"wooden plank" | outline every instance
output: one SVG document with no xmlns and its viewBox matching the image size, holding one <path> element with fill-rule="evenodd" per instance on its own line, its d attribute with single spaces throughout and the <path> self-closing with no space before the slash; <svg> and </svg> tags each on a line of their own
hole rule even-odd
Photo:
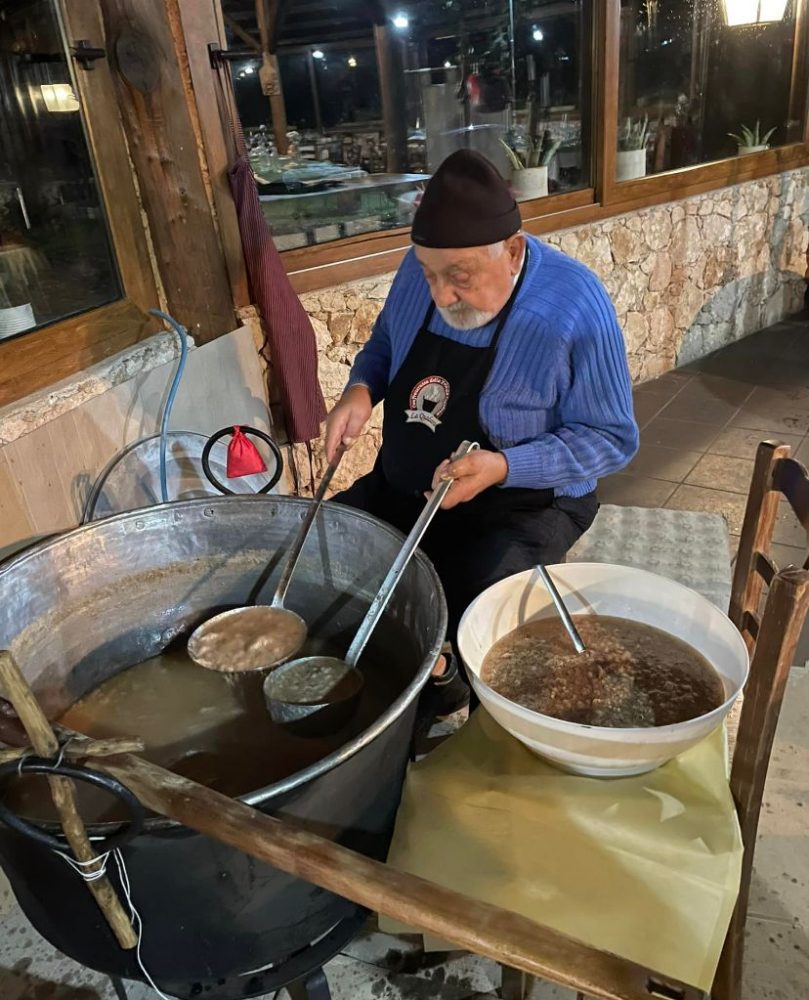
<svg viewBox="0 0 809 1000">
<path fill-rule="evenodd" d="M 105 0 L 103 9 L 106 33 L 111 51 L 123 120 L 154 242 L 154 248 L 169 311 L 188 327 L 198 343 L 204 343 L 234 328 L 236 321 L 223 252 L 216 230 L 207 188 L 205 157 L 195 126 L 195 109 L 184 39 L 175 29 L 179 21 L 176 0 Z"/>
<path fill-rule="evenodd" d="M 618 116 L 620 57 L 620 30 L 621 8 L 620 0 L 595 0 L 596 74 L 596 97 L 594 102 L 597 112 L 594 123 L 595 175 L 593 183 L 597 201 L 608 201 L 615 182 L 616 160 L 618 133 Z"/>
<path fill-rule="evenodd" d="M 747 614 L 755 616 L 759 607 L 764 581 L 756 571 L 756 552 L 769 553 L 781 494 L 774 487 L 773 477 L 778 461 L 789 457 L 790 447 L 772 442 L 762 442 L 758 447 L 740 539 L 729 607 L 729 617 L 745 637 L 749 648 L 753 647 L 755 640 L 747 628 Z"/>
<path fill-rule="evenodd" d="M 143 310 L 159 305 L 158 282 L 150 252 L 150 240 L 131 166 L 128 147 L 116 97 L 116 88 L 108 58 L 95 62 L 92 72 L 84 71 L 74 65 L 73 76 L 83 108 L 85 129 L 91 149 L 126 297 Z M 62 1 L 61 6 L 68 43 L 87 38 L 92 45 L 108 50 L 109 46 L 98 2 L 69 3 Z"/>
<path fill-rule="evenodd" d="M 421 931 L 432 934 L 459 947 L 604 1000 L 649 1000 L 649 982 L 656 983 L 657 977 L 639 965 L 592 948 L 518 914 L 470 898 L 357 853 L 287 820 L 281 821 L 131 755 L 94 761 L 94 767 L 114 775 L 131 789 L 147 808 L 297 877 L 324 888 Z M 683 1000 L 701 1000 L 702 992 L 679 982 L 670 982 L 664 995 Z"/>
<path fill-rule="evenodd" d="M 251 304 L 238 220 L 227 173 L 229 165 L 229 147 L 225 132 L 227 125 L 221 119 L 217 100 L 215 76 L 209 61 L 207 46 L 209 42 L 217 42 L 224 47 L 218 15 L 219 0 L 178 0 L 178 9 L 185 40 L 194 99 L 196 106 L 216 212 L 216 220 L 229 280 L 233 302 L 238 309 Z"/>
<path fill-rule="evenodd" d="M 751 664 L 750 676 L 746 686 L 730 782 L 739 817 L 744 850 L 740 890 L 711 994 L 713 1000 L 739 1000 L 741 992 L 744 940 L 757 831 L 769 763 L 780 711 L 798 642 L 809 612 L 809 571 L 788 568 L 776 576 L 769 592 Z"/>
<path fill-rule="evenodd" d="M 128 299 L 68 319 L 21 337 L 0 342 L 0 407 L 76 373 L 152 335 L 154 321 Z"/>
</svg>

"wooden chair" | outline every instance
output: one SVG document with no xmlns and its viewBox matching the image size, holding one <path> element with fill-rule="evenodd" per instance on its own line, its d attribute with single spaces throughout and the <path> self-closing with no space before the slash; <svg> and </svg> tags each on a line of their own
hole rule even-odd
<svg viewBox="0 0 809 1000">
<path fill-rule="evenodd" d="M 784 497 L 809 536 L 809 476 L 806 469 L 790 455 L 790 447 L 765 441 L 758 447 L 735 568 L 729 615 L 745 639 L 751 654 L 751 670 L 745 693 L 731 773 L 730 784 L 738 814 L 744 846 L 740 891 L 711 992 L 712 1000 L 741 1000 L 744 936 L 758 824 L 767 771 L 784 693 L 800 635 L 809 612 L 809 557 L 800 568 L 778 569 L 769 554 L 780 503 Z M 503 1000 L 523 1000 L 531 979 L 523 973 L 503 967 Z M 605 995 L 621 997 L 620 984 L 604 980 Z M 766 592 L 763 612 L 759 612 Z M 650 991 L 650 997 L 661 995 Z"/>
</svg>

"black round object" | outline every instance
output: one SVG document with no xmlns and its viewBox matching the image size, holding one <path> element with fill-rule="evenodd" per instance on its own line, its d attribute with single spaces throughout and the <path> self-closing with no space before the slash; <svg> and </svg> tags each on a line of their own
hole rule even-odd
<svg viewBox="0 0 809 1000">
<path fill-rule="evenodd" d="M 269 481 L 256 492 L 259 494 L 266 494 L 278 483 L 283 472 L 283 458 L 280 449 L 271 436 L 258 429 L 245 426 L 240 426 L 242 433 L 249 436 L 254 436 L 260 439 L 270 448 L 276 463 L 275 469 Z M 204 472 L 210 483 L 223 495 L 237 495 L 219 481 L 212 471 L 209 460 L 211 451 L 215 444 L 224 437 L 235 434 L 235 426 L 230 426 L 222 429 L 209 438 L 203 450 L 201 461 Z"/>
<path fill-rule="evenodd" d="M 121 831 L 93 844 L 99 856 L 119 848 L 139 835 L 143 827 L 144 810 L 136 796 L 124 785 L 113 776 L 78 765 L 71 765 L 36 757 L 29 757 L 19 761 L 13 761 L 0 766 L 0 782 L 12 776 L 25 773 L 64 777 L 91 784 L 109 793 L 124 803 L 130 814 L 129 822 Z M 64 838 L 49 833 L 42 827 L 23 819 L 10 810 L 0 798 L 0 822 L 37 843 L 58 852 L 63 852 L 67 846 Z"/>
</svg>

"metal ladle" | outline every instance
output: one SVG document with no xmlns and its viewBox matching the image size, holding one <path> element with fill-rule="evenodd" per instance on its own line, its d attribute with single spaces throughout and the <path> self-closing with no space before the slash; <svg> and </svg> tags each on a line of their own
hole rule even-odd
<svg viewBox="0 0 809 1000">
<path fill-rule="evenodd" d="M 207 620 L 192 633 L 187 646 L 189 655 L 199 666 L 223 672 L 241 672 L 271 668 L 295 655 L 307 640 L 308 626 L 298 614 L 284 606 L 284 601 L 303 548 L 336 470 L 346 450 L 345 445 L 340 445 L 333 460 L 328 466 L 318 489 L 308 508 L 294 541 L 270 605 L 245 606 L 221 613 Z"/>
<path fill-rule="evenodd" d="M 357 664 L 395 589 L 421 540 L 455 480 L 446 479 L 438 485 L 410 532 L 368 610 L 343 660 L 337 657 L 317 655 L 295 659 L 273 670 L 264 681 L 264 697 L 273 722 L 287 725 L 304 735 L 320 735 L 340 728 L 350 717 L 355 709 L 364 685 L 363 675 L 357 668 Z M 451 458 L 455 461 L 480 448 L 477 443 L 464 442 Z M 324 685 L 319 691 L 317 680 Z"/>
<path fill-rule="evenodd" d="M 544 565 L 539 564 L 536 568 L 538 573 L 550 596 L 552 601 L 573 644 L 577 653 L 581 654 L 586 651 L 586 647 L 556 586 Z"/>
</svg>

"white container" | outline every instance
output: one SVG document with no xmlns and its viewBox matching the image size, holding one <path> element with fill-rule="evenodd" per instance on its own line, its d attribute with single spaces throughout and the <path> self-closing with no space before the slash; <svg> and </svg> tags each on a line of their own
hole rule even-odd
<svg viewBox="0 0 809 1000">
<path fill-rule="evenodd" d="M 31 304 L 27 304 L 5 308 L 0 308 L 0 340 L 22 332 L 36 326 L 36 322 Z"/>
<path fill-rule="evenodd" d="M 528 200 L 548 196 L 548 166 L 536 166 L 512 171 L 511 180 L 512 192 L 516 200 Z"/>
<path fill-rule="evenodd" d="M 770 148 L 768 144 L 759 144 L 761 145 L 749 146 L 738 146 L 738 156 L 744 156 L 764 151 Z"/>
<path fill-rule="evenodd" d="M 651 771 L 693 746 L 721 724 L 746 682 L 750 661 L 745 643 L 726 615 L 700 594 L 670 580 L 636 568 L 598 563 L 570 563 L 549 568 L 553 578 L 571 613 L 612 615 L 652 625 L 686 641 L 705 656 L 722 677 L 726 695 L 724 703 L 713 712 L 686 722 L 661 727 L 621 729 L 589 726 L 563 721 L 523 708 L 493 691 L 479 676 L 484 657 L 493 644 L 516 627 L 530 620 L 555 616 L 555 612 L 543 584 L 533 569 L 510 577 L 488 588 L 468 608 L 459 627 L 458 646 L 474 689 L 483 706 L 497 722 L 539 756 L 570 772 L 597 777 L 621 777 Z"/>
<path fill-rule="evenodd" d="M 616 166 L 616 178 L 618 182 L 641 178 L 646 176 L 646 149 L 617 151 Z"/>
</svg>

